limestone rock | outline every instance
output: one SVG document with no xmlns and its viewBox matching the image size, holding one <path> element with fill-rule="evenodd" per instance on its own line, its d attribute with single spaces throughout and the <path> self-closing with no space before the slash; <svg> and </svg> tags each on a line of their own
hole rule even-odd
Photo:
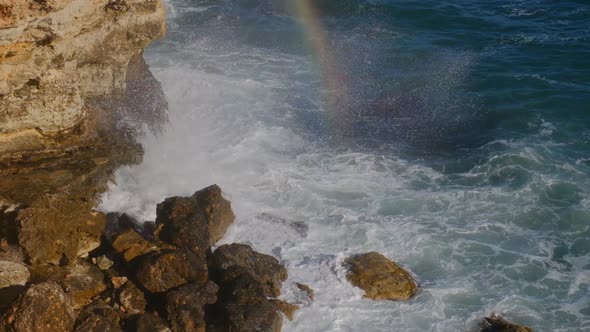
<svg viewBox="0 0 590 332">
<path fill-rule="evenodd" d="M 200 284 L 192 283 L 181 287 L 174 291 L 169 292 L 166 296 L 166 309 L 168 313 L 168 319 L 172 324 L 172 331 L 195 332 L 204 332 L 206 328 L 204 305 L 217 302 L 217 295 L 218 287 L 214 282 L 209 282 L 205 284 Z"/>
<path fill-rule="evenodd" d="M 378 300 L 384 299 L 393 300 L 406 300 L 412 297 L 415 293 L 417 285 L 410 274 L 395 263 L 384 256 L 376 252 L 365 253 L 347 258 L 345 264 L 349 268 L 347 278 L 353 285 L 362 289 L 365 291 L 365 297 Z"/>
<path fill-rule="evenodd" d="M 78 260 L 74 264 L 63 267 L 48 265 L 39 265 L 32 268 L 32 282 L 54 281 L 58 283 L 72 300 L 73 309 L 80 309 L 90 303 L 92 298 L 98 295 L 107 289 L 104 279 L 104 275 L 100 269 L 92 264 L 82 260 Z"/>
<path fill-rule="evenodd" d="M 160 317 L 155 313 L 145 313 L 137 319 L 136 326 L 137 332 L 170 332 L 172 331 Z"/>
<path fill-rule="evenodd" d="M 151 243 L 145 239 L 138 233 L 133 229 L 129 228 L 115 236 L 112 242 L 113 247 L 123 258 L 127 262 L 131 261 L 136 257 L 147 253 L 155 251 L 158 249 L 157 246 Z"/>
<path fill-rule="evenodd" d="M 231 208 L 231 203 L 223 198 L 221 190 L 216 184 L 196 192 L 190 197 L 171 197 L 157 205 L 156 234 L 159 239 L 180 248 L 187 248 L 192 250 L 196 248 L 205 251 L 219 240 L 233 221 L 235 217 Z"/>
<path fill-rule="evenodd" d="M 492 314 L 491 316 L 485 318 L 480 324 L 481 328 L 480 332 L 534 332 L 531 328 L 524 326 L 517 325 L 507 321 L 499 315 Z"/>
<path fill-rule="evenodd" d="M 47 195 L 37 201 L 30 207 L 19 212 L 17 220 L 19 224 L 18 240 L 32 264 L 43 264 L 47 263 L 55 265 L 70 262 L 96 248 L 100 245 L 100 236 L 106 223 L 106 216 L 99 212 L 93 211 L 90 202 L 78 201 L 57 195 Z"/>
<path fill-rule="evenodd" d="M 74 310 L 69 298 L 58 284 L 54 282 L 46 282 L 31 286 L 25 293 L 5 314 L 0 324 L 0 331 L 29 332 L 57 332 L 70 331 L 74 328 L 75 315 Z"/>
<path fill-rule="evenodd" d="M 97 302 L 83 309 L 78 316 L 75 326 L 74 332 L 122 332 L 120 316 L 116 310 L 103 302 Z"/>
<path fill-rule="evenodd" d="M 210 268 L 211 272 L 214 277 L 214 281 L 218 281 L 222 283 L 226 280 L 232 279 L 232 274 L 241 274 L 242 272 L 235 269 L 230 269 L 230 267 L 241 267 L 262 285 L 264 291 L 264 295 L 270 297 L 277 297 L 280 293 L 281 284 L 288 278 L 287 271 L 274 257 L 253 251 L 251 247 L 246 244 L 233 244 L 223 245 L 217 248 L 211 257 Z"/>
<path fill-rule="evenodd" d="M 135 280 L 145 289 L 153 293 L 159 293 L 192 282 L 205 283 L 208 279 L 208 274 L 206 260 L 204 254 L 200 254 L 185 250 L 169 250 L 148 254 L 138 257 L 138 265 L 135 271 Z"/>
<path fill-rule="evenodd" d="M 22 264 L 6 261 L 0 261 L 0 289 L 13 286 L 24 286 L 27 282 L 29 280 L 30 274 L 27 267 Z"/>
<path fill-rule="evenodd" d="M 118 295 L 118 300 L 121 305 L 125 311 L 129 315 L 133 315 L 144 314 L 147 303 L 144 294 L 134 283 L 129 281 L 123 286 L 121 288 Z"/>
</svg>

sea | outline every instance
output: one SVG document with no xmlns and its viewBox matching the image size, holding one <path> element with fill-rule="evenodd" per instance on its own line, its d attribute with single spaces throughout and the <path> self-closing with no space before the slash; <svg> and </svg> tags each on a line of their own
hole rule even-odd
<svg viewBox="0 0 590 332">
<path fill-rule="evenodd" d="M 158 133 L 147 131 L 139 138 L 146 151 L 142 164 L 121 168 L 99 206 L 101 210 L 126 212 L 143 221 L 154 221 L 156 204 L 169 196 L 188 195 L 212 183 L 220 185 L 238 217 L 219 244 L 238 242 L 275 257 L 288 268 L 289 278 L 283 286 L 283 299 L 304 304 L 292 321 L 284 321 L 285 332 L 474 331 L 482 317 L 495 313 L 538 331 L 590 331 L 590 0 L 167 0 L 167 36 L 146 48 L 145 58 L 164 90 L 169 106 L 168 121 Z M 363 298 L 363 291 L 349 284 L 342 263 L 351 254 L 378 251 L 410 271 L 419 284 L 419 293 L 409 301 L 376 301 Z M 316 291 L 312 303 L 302 300 L 293 283 L 304 283 Z"/>
</svg>

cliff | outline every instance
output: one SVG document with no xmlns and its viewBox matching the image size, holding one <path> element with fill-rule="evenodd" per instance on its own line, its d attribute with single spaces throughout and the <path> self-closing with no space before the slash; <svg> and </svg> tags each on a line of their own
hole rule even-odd
<svg viewBox="0 0 590 332">
<path fill-rule="evenodd" d="M 164 119 L 166 105 L 161 88 L 143 61 L 142 51 L 152 40 L 162 37 L 165 32 L 165 11 L 162 0 L 0 0 L 0 179 L 0 204 L 30 204 L 39 194 L 65 191 L 81 197 L 91 197 L 104 187 L 108 174 L 120 164 L 140 162 L 141 150 L 133 138 L 134 127 L 142 121 L 154 126 Z M 122 125 L 124 119 L 129 119 L 128 126 Z"/>
</svg>

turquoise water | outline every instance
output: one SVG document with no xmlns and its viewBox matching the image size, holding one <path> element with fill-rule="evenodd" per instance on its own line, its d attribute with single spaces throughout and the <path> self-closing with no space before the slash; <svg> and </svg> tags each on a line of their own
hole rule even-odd
<svg viewBox="0 0 590 332">
<path fill-rule="evenodd" d="M 233 204 L 238 218 L 223 242 L 247 242 L 260 251 L 275 255 L 288 267 L 290 278 L 283 291 L 286 300 L 301 301 L 291 283 L 304 282 L 317 290 L 317 300 L 299 311 L 294 321 L 285 323 L 285 331 L 468 331 L 485 315 L 495 312 L 540 331 L 589 331 L 590 323 L 590 4 L 586 1 L 313 1 L 313 6 L 322 35 L 315 34 L 291 2 L 255 0 L 227 1 L 173 1 L 168 2 L 168 37 L 149 48 L 145 56 L 165 90 L 170 106 L 170 125 L 160 137 L 145 136 L 146 154 L 144 164 L 121 170 L 103 202 L 104 210 L 124 210 L 150 221 L 154 216 L 155 204 L 170 195 L 188 194 L 213 182 L 220 184 Z M 421 292 L 411 302 L 376 302 L 363 299 L 360 291 L 347 284 L 340 264 L 347 255 L 375 249 L 408 268 L 421 284 Z"/>
</svg>

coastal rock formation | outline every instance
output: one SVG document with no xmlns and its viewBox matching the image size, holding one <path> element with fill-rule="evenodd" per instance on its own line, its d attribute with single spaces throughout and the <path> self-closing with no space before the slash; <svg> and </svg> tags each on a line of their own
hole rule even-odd
<svg viewBox="0 0 590 332">
<path fill-rule="evenodd" d="M 481 328 L 480 332 L 534 332 L 531 328 L 525 326 L 521 326 L 507 321 L 499 315 L 493 314 L 488 317 L 485 317 L 480 324 Z"/>
<path fill-rule="evenodd" d="M 204 306 L 208 304 L 214 304 L 217 300 L 217 293 L 219 288 L 214 282 L 208 282 L 204 284 L 193 283 L 181 287 L 177 290 L 169 292 L 166 296 L 166 310 L 168 314 L 168 318 L 172 325 L 172 331 L 198 332 L 205 331 L 206 327 Z"/>
<path fill-rule="evenodd" d="M 71 301 L 58 284 L 54 282 L 46 282 L 31 286 L 26 292 L 5 314 L 0 323 L 0 331 L 29 332 L 57 332 L 70 331 L 74 328 L 75 314 Z"/>
<path fill-rule="evenodd" d="M 164 35 L 164 5 L 161 0 L 99 0 L 90 2 L 78 0 L 50 0 L 44 1 L 14 0 L 0 2 L 0 177 L 4 179 L 0 185 L 0 201 L 28 204 L 34 201 L 40 193 L 64 191 L 83 197 L 95 195 L 104 189 L 107 174 L 117 165 L 139 161 L 140 149 L 126 131 L 117 126 L 121 119 L 161 121 L 166 107 L 159 84 L 148 71 L 142 58 L 142 50 L 153 40 Z"/>
<path fill-rule="evenodd" d="M 365 297 L 377 300 L 406 300 L 412 297 L 416 291 L 417 285 L 410 274 L 398 265 L 384 256 L 376 252 L 362 254 L 353 256 L 346 259 L 345 264 L 348 269 L 347 278 L 353 285 L 362 289 L 365 291 Z"/>
<path fill-rule="evenodd" d="M 215 184 L 194 193 L 191 197 L 174 197 L 168 198 L 157 206 L 156 235 L 160 240 L 180 248 L 186 248 L 192 250 L 198 249 L 204 251 L 219 240 L 233 221 L 235 217 L 231 207 L 231 203 L 224 198 L 220 188 Z"/>
<path fill-rule="evenodd" d="M 23 286 L 29 281 L 30 274 L 26 266 L 22 264 L 8 261 L 0 261 L 0 289 L 16 286 Z"/>
<path fill-rule="evenodd" d="M 121 321 L 120 316 L 116 310 L 103 302 L 100 301 L 85 308 L 79 314 L 76 322 L 74 332 L 100 331 L 103 332 L 122 332 L 123 330 L 120 325 Z"/>
</svg>

